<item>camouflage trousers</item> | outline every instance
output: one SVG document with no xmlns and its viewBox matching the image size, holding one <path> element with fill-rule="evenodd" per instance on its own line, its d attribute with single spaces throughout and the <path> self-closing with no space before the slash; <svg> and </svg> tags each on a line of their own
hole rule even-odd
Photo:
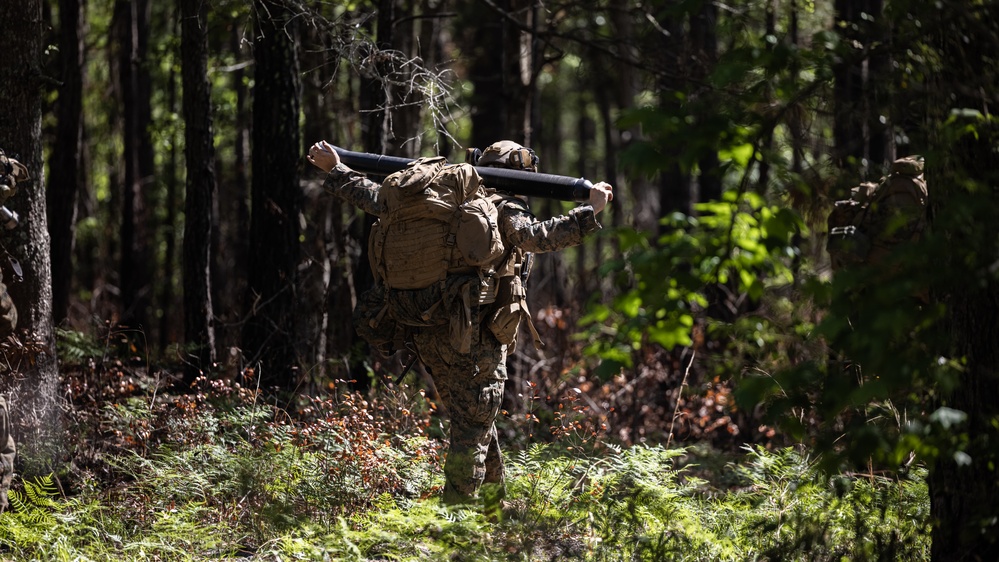
<svg viewBox="0 0 999 562">
<path fill-rule="evenodd" d="M 7 492 L 9 491 L 12 480 L 13 474 L 15 451 L 15 443 L 10 431 L 9 415 L 6 400 L 0 395 L 0 513 L 6 509 L 8 503 Z"/>
<path fill-rule="evenodd" d="M 10 429 L 9 413 L 6 400 L 0 395 L 0 513 L 7 509 L 8 501 L 7 495 L 12 481 L 15 455 L 15 442 Z M 0 273 L 0 338 L 5 338 L 14 332 L 17 322 L 17 311 L 7 291 L 7 287 L 2 281 L 2 273 Z"/>
<path fill-rule="evenodd" d="M 444 502 L 450 504 L 468 503 L 478 498 L 481 489 L 488 499 L 497 501 L 504 493 L 504 471 L 495 422 L 501 407 L 507 375 L 505 366 L 506 348 L 486 331 L 482 331 L 481 340 L 473 344 L 469 354 L 461 354 L 450 344 L 449 327 L 445 325 L 421 330 L 415 335 L 414 340 L 420 359 L 430 372 L 437 390 L 443 402 L 450 421 L 449 447 L 444 468 L 445 477 Z"/>
</svg>

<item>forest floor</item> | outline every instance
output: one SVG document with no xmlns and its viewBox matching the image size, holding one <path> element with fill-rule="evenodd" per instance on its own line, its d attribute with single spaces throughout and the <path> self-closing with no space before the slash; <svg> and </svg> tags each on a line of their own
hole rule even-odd
<svg viewBox="0 0 999 562">
<path fill-rule="evenodd" d="M 68 398 L 65 463 L 55 473 L 16 477 L 11 496 L 12 509 L 0 516 L 0 558 L 14 560 L 597 560 L 928 560 L 928 497 L 922 468 L 896 475 L 823 475 L 807 448 L 766 443 L 723 446 L 713 437 L 737 435 L 725 385 L 714 379 L 698 387 L 691 398 L 643 418 L 684 419 L 683 431 L 652 435 L 633 420 L 629 430 L 642 438 L 622 441 L 614 428 L 623 418 L 602 410 L 614 384 L 571 384 L 552 407 L 505 414 L 498 424 L 509 443 L 506 450 L 507 488 L 503 502 L 486 494 L 479 504 L 456 508 L 440 504 L 447 423 L 421 383 L 410 375 L 401 385 L 377 384 L 362 393 L 344 381 L 331 381 L 322 396 L 281 402 L 244 381 L 202 379 L 190 389 L 179 389 L 175 378 L 121 360 L 84 360 L 64 366 L 63 380 Z M 656 374 L 642 374 L 646 397 L 663 383 Z"/>
</svg>

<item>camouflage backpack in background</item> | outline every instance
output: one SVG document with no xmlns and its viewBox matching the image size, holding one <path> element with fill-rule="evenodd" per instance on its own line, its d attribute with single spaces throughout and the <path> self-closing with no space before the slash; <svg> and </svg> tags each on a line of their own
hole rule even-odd
<svg viewBox="0 0 999 562">
<path fill-rule="evenodd" d="M 926 216 L 928 201 L 927 185 L 923 173 L 923 160 L 917 156 L 909 156 L 894 161 L 887 176 L 877 183 L 866 182 L 852 189 L 850 199 L 837 201 L 827 220 L 829 231 L 827 247 L 834 271 L 861 265 L 877 265 L 883 263 L 894 248 L 901 244 L 918 240 L 926 226 Z"/>
<path fill-rule="evenodd" d="M 494 297 L 494 267 L 504 253 L 496 206 L 486 197 L 480 176 L 469 164 L 448 164 L 442 156 L 419 159 L 383 180 L 378 196 L 385 202 L 386 211 L 372 227 L 368 250 L 376 285 L 361 298 L 353 314 L 358 334 L 384 353 L 391 354 L 408 340 L 407 329 L 451 323 L 451 340 L 457 349 L 468 352 L 479 320 L 472 317 L 476 306 Z"/>
</svg>

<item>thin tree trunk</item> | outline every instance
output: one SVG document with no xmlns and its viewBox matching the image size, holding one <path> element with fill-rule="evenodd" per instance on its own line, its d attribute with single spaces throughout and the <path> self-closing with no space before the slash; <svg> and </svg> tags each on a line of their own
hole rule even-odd
<svg viewBox="0 0 999 562">
<path fill-rule="evenodd" d="M 932 531 L 931 559 L 935 562 L 999 560 L 999 426 L 999 278 L 996 274 L 996 258 L 999 254 L 999 159 L 999 124 L 989 115 L 999 103 L 996 87 L 999 75 L 995 62 L 999 55 L 999 29 L 984 22 L 995 21 L 995 4 L 967 0 L 938 7 L 928 3 L 916 21 L 936 18 L 941 28 L 930 28 L 924 36 L 936 45 L 942 63 L 937 71 L 929 75 L 924 89 L 904 107 L 919 108 L 922 123 L 938 125 L 923 128 L 933 141 L 927 148 L 916 135 L 911 142 L 927 155 L 926 177 L 930 194 L 932 227 L 928 235 L 947 241 L 942 263 L 934 263 L 938 271 L 947 272 L 947 294 L 934 301 L 945 303 L 950 347 L 946 355 L 962 361 L 959 377 L 951 388 L 937 388 L 937 404 L 966 414 L 966 423 L 940 431 L 949 448 L 932 461 L 928 477 Z M 940 133 L 967 126 L 958 139 Z M 955 115 L 955 110 L 979 112 L 978 118 Z"/>
<path fill-rule="evenodd" d="M 707 76 L 714 68 L 717 61 L 717 30 L 718 8 L 714 2 L 704 2 L 699 12 L 691 15 L 691 41 L 695 56 L 694 69 L 695 82 L 706 81 Z M 722 193 L 722 175 L 717 149 L 707 150 L 699 157 L 698 164 L 700 173 L 698 179 L 698 201 L 711 201 L 720 200 Z M 701 112 L 712 112 L 714 108 L 712 101 L 715 97 L 713 92 L 707 87 L 698 88 L 693 100 Z"/>
<path fill-rule="evenodd" d="M 151 140 L 149 134 L 149 75 L 146 67 L 148 16 L 146 0 L 120 0 L 116 6 L 116 17 L 119 28 L 120 67 L 124 112 L 123 142 L 125 171 L 123 187 L 121 237 L 120 275 L 122 308 L 121 321 L 126 327 L 139 330 L 147 329 L 151 284 L 151 258 L 147 228 L 146 186 L 152 179 Z"/>
<path fill-rule="evenodd" d="M 759 142 L 759 148 L 764 155 L 759 162 L 759 176 L 755 183 L 757 193 L 764 194 L 769 184 L 770 176 L 770 156 L 774 151 L 774 133 L 773 128 L 769 128 Z M 776 0 L 766 0 L 765 7 L 765 35 L 776 37 Z M 774 92 L 769 86 L 764 93 L 764 103 L 769 107 L 773 102 Z M 767 43 L 765 48 L 770 52 L 774 51 L 775 45 Z"/>
<path fill-rule="evenodd" d="M 469 60 L 469 79 L 473 85 L 473 93 L 470 101 L 472 146 L 483 149 L 493 142 L 512 137 L 507 127 L 509 108 L 504 78 L 505 64 L 505 49 L 504 36 L 507 23 L 483 2 L 469 2 L 462 5 L 457 28 L 462 30 L 457 38 Z M 495 3 L 504 8 L 509 2 L 501 0 Z"/>
<path fill-rule="evenodd" d="M 876 29 L 874 36 L 877 38 L 868 58 L 868 71 L 865 83 L 865 88 L 871 108 L 866 117 L 869 134 L 868 153 L 870 162 L 875 166 L 882 165 L 886 167 L 895 159 L 894 148 L 894 136 L 892 132 L 892 124 L 884 118 L 891 113 L 891 103 L 885 87 L 887 81 L 881 79 L 891 73 L 890 42 L 891 30 L 886 27 Z M 881 16 L 884 9 L 882 0 L 868 0 L 870 13 L 876 16 L 878 22 L 882 21 Z"/>
<path fill-rule="evenodd" d="M 207 46 L 207 4 L 202 0 L 180 0 L 183 97 L 183 110 L 185 122 L 185 158 L 187 171 L 185 209 L 185 225 L 183 246 L 184 264 L 183 268 L 185 345 L 186 351 L 184 381 L 190 384 L 198 377 L 213 369 L 215 362 L 215 340 L 210 272 L 211 218 L 216 194 L 215 161 L 210 88 L 207 76 L 208 51 Z"/>
<path fill-rule="evenodd" d="M 302 145 L 299 124 L 301 93 L 297 47 L 297 18 L 282 2 L 271 0 L 256 0 L 254 4 L 256 32 L 254 44 L 255 86 L 253 99 L 252 194 L 248 310 L 249 317 L 244 330 L 244 350 L 252 364 L 260 366 L 262 382 L 291 388 L 295 382 L 293 374 L 298 365 L 295 344 L 297 336 L 294 317 L 299 256 L 299 216 L 302 196 L 298 176 Z"/>
<path fill-rule="evenodd" d="M 179 140 L 175 134 L 171 138 L 170 146 L 167 153 L 167 163 L 164 172 L 164 182 L 166 190 L 166 198 L 164 204 L 166 215 L 162 230 L 164 237 L 164 268 L 166 273 L 161 280 L 159 300 L 161 313 L 159 325 L 159 349 L 162 354 L 172 341 L 179 341 L 180 337 L 174 337 L 172 327 L 175 320 L 175 293 L 174 276 L 170 273 L 176 269 L 177 214 L 178 172 L 179 168 L 178 153 Z M 177 87 L 175 73 L 170 73 L 168 80 L 167 105 L 170 112 L 177 112 Z M 172 28 L 176 36 L 180 23 L 180 10 L 176 11 Z"/>
<path fill-rule="evenodd" d="M 83 11 L 79 0 L 59 0 L 59 44 L 61 84 L 58 90 L 56 145 L 59 149 L 52 152 L 47 207 L 52 243 L 53 315 L 56 323 L 64 321 L 68 317 L 69 300 L 72 287 L 72 256 L 75 243 L 77 199 L 81 183 L 85 182 L 81 160 L 83 131 L 82 98 L 84 63 L 83 30 Z"/>
<path fill-rule="evenodd" d="M 672 160 L 660 174 L 658 206 L 660 218 L 672 212 L 692 213 L 692 194 L 690 176 L 682 170 L 676 160 Z M 686 63 L 681 54 L 683 45 L 680 43 L 684 35 L 682 22 L 670 14 L 660 18 L 660 27 L 668 31 L 667 35 L 661 37 L 659 43 L 667 64 L 681 65 Z M 681 110 L 674 94 L 685 89 L 686 85 L 679 76 L 683 71 L 674 71 L 663 75 L 660 79 L 658 86 L 661 92 L 660 103 L 663 109 L 669 114 L 679 114 Z M 650 203 L 637 198 L 640 194 L 636 194 L 636 204 L 641 208 L 647 205 L 651 207 Z M 679 138 L 673 142 L 682 143 Z M 659 225 L 659 229 L 666 228 Z"/>
<path fill-rule="evenodd" d="M 247 73 L 243 61 L 243 29 L 238 16 L 230 22 L 229 48 L 237 62 L 237 67 L 232 71 L 230 83 L 236 99 L 233 143 L 233 159 L 229 174 L 219 173 L 218 223 L 214 230 L 213 244 L 215 248 L 212 274 L 213 304 L 218 322 L 216 329 L 217 346 L 224 359 L 226 372 L 231 376 L 237 373 L 241 365 L 239 355 L 233 352 L 241 345 L 238 319 L 243 318 L 249 255 L 247 235 L 250 229 L 250 186 L 251 114 L 249 110 L 250 96 L 245 80 Z M 218 165 L 226 165 L 218 159 Z"/>
<path fill-rule="evenodd" d="M 845 58 L 834 66 L 833 105 L 833 117 L 834 161 L 838 168 L 847 168 L 850 161 L 861 162 L 865 155 L 863 119 L 861 109 L 863 105 L 863 60 L 858 56 Z M 860 24 L 865 0 L 835 0 L 835 10 L 837 19 L 845 22 L 845 40 L 849 45 L 856 35 L 851 31 L 854 24 Z"/>
<path fill-rule="evenodd" d="M 618 164 L 618 156 L 625 147 L 628 141 L 640 139 L 641 127 L 633 126 L 626 132 L 620 132 L 614 120 L 614 107 L 623 110 L 633 108 L 638 86 L 635 69 L 631 64 L 616 64 L 612 61 L 606 61 L 608 65 L 615 70 L 613 84 L 608 86 L 614 89 L 606 92 L 601 88 L 597 90 L 598 101 L 604 126 L 605 144 L 605 163 L 604 180 L 610 182 L 617 192 L 617 196 L 610 202 L 611 225 L 615 227 L 624 226 L 624 192 Z M 610 20 L 617 37 L 634 37 L 633 21 L 627 14 L 628 0 L 614 0 L 611 5 Z M 628 180 L 632 192 L 648 193 L 652 191 L 650 183 L 644 175 L 635 175 Z M 622 52 L 627 60 L 640 60 L 640 49 L 633 43 L 622 46 Z M 611 97 L 605 101 L 600 101 L 600 97 L 606 93 Z"/>
</svg>

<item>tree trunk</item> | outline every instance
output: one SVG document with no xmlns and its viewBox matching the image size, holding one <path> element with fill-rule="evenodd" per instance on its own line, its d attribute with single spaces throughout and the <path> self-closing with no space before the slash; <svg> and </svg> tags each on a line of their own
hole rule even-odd
<svg viewBox="0 0 999 562">
<path fill-rule="evenodd" d="M 85 181 L 81 159 L 83 129 L 82 98 L 84 58 L 83 37 L 83 12 L 79 0 L 59 0 L 59 47 L 61 84 L 58 88 L 56 146 L 52 153 L 47 201 L 48 217 L 52 242 L 53 316 L 57 324 L 67 318 L 73 277 L 72 258 L 75 240 L 77 208 L 77 196 L 80 191 L 80 184 Z"/>
<path fill-rule="evenodd" d="M 841 169 L 848 168 L 851 161 L 860 163 L 865 156 L 864 138 L 863 95 L 864 88 L 863 81 L 863 58 L 859 52 L 851 51 L 849 55 L 844 57 L 834 66 L 833 101 L 833 114 L 834 163 Z M 836 19 L 845 22 L 843 44 L 852 45 L 857 36 L 853 26 L 862 24 L 861 15 L 864 11 L 866 0 L 835 0 Z"/>
<path fill-rule="evenodd" d="M 968 230 L 964 221 L 936 224 L 955 249 L 946 267 L 962 280 L 946 297 L 952 357 L 966 361 L 959 383 L 952 392 L 940 392 L 939 404 L 967 414 L 966 423 L 949 431 L 957 443 L 965 434 L 969 442 L 961 447 L 966 462 L 960 463 L 955 449 L 948 450 L 932 463 L 928 478 L 933 526 L 931 559 L 936 562 L 966 560 L 982 561 L 999 559 L 999 536 L 996 532 L 999 515 L 999 480 L 995 467 L 999 464 L 999 430 L 995 425 L 999 414 L 999 283 L 994 272 L 995 255 L 999 255 L 999 224 L 993 219 L 999 211 L 999 161 L 994 148 L 999 140 L 999 127 L 993 125 L 989 131 L 979 129 L 975 136 L 951 147 L 956 157 L 958 173 L 949 175 L 942 171 L 928 170 L 930 193 L 938 193 L 936 215 L 948 215 L 951 200 L 960 202 L 962 187 L 968 178 L 984 186 L 974 196 L 975 211 L 957 208 L 963 217 L 977 226 Z M 973 77 L 965 76 L 965 83 L 974 84 Z"/>
<path fill-rule="evenodd" d="M 327 339 L 330 335 L 329 328 L 333 315 L 345 313 L 350 318 L 350 308 L 331 310 L 327 305 L 334 273 L 338 273 L 338 266 L 334 259 L 338 252 L 329 250 L 338 244 L 333 233 L 335 221 L 340 217 L 340 202 L 326 195 L 321 185 L 322 177 L 309 174 L 307 169 L 306 178 L 318 177 L 320 181 L 311 181 L 305 184 L 304 214 L 306 218 L 305 223 L 302 266 L 299 271 L 300 285 L 298 303 L 300 321 L 306 326 L 304 331 L 313 336 L 300 342 L 300 356 L 310 365 L 307 391 L 311 393 L 329 378 L 327 354 L 331 347 Z M 321 139 L 329 139 L 328 131 L 331 123 L 338 123 L 328 110 L 326 95 L 326 81 L 330 78 L 323 72 L 306 72 L 303 78 L 303 134 L 307 146 Z M 303 31 L 302 67 L 310 69 L 324 69 L 336 62 L 329 59 L 330 47 L 325 41 L 326 32 L 314 26 L 308 26 Z"/>
<path fill-rule="evenodd" d="M 7 202 L 7 206 L 23 218 L 18 229 L 4 233 L 4 244 L 23 272 L 23 282 L 15 281 L 16 273 L 7 260 L 3 265 L 4 282 L 10 282 L 9 292 L 19 314 L 19 330 L 28 339 L 37 343 L 40 352 L 31 360 L 13 365 L 24 378 L 9 403 L 17 434 L 22 476 L 28 477 L 46 474 L 55 469 L 63 451 L 59 382 L 52 316 L 52 290 L 50 244 L 47 220 L 41 137 L 42 109 L 42 13 L 40 0 L 0 3 L 0 21 L 4 22 L 5 30 L 0 36 L 0 76 L 4 77 L 4 84 L 0 91 L 0 106 L 5 107 L 5 118 L 0 120 L 0 147 L 27 166 L 32 179 L 20 185 L 18 193 Z"/>
<path fill-rule="evenodd" d="M 673 212 L 692 214 L 692 193 L 690 175 L 683 171 L 675 159 L 671 159 L 660 174 L 658 206 L 650 202 L 637 199 L 640 194 L 636 193 L 636 205 L 640 208 L 658 209 L 658 218 Z M 659 39 L 660 48 L 667 68 L 681 67 L 687 63 L 682 56 L 683 49 L 682 40 L 684 36 L 683 25 L 674 15 L 668 14 L 660 18 L 660 27 L 670 32 Z M 687 85 L 680 76 L 684 72 L 679 70 L 663 74 L 660 78 L 658 85 L 660 92 L 660 106 L 669 115 L 683 115 L 683 110 L 676 98 L 676 92 L 683 92 Z M 671 142 L 682 143 L 682 139 L 676 139 Z M 674 151 L 679 151 L 679 145 Z M 658 226 L 660 230 L 666 227 Z"/>
<path fill-rule="evenodd" d="M 692 84 L 708 83 L 707 77 L 713 70 L 717 62 L 717 28 L 718 10 L 715 2 L 704 2 L 699 12 L 691 14 L 690 19 L 691 36 L 690 40 L 693 53 L 693 75 Z M 722 173 L 715 142 L 715 148 L 703 151 L 698 160 L 699 175 L 697 201 L 720 201 L 722 193 Z M 699 112 L 703 112 L 701 117 L 705 121 L 710 121 L 716 96 L 709 86 L 701 87 L 693 86 L 692 102 Z"/>
<path fill-rule="evenodd" d="M 184 375 L 185 382 L 190 384 L 199 376 L 213 369 L 215 362 L 215 340 L 210 272 L 211 220 L 216 193 L 215 168 L 215 155 L 212 120 L 210 87 L 207 76 L 207 4 L 202 0 L 180 0 L 183 97 L 183 109 L 185 125 L 185 161 L 187 170 L 183 251 L 184 259 L 183 267 L 185 346 L 187 353 Z"/>
<path fill-rule="evenodd" d="M 612 60 L 604 62 L 615 71 L 609 75 L 615 77 L 607 87 L 612 88 L 613 98 L 598 102 L 604 126 L 605 144 L 605 163 L 604 180 L 609 182 L 619 193 L 610 203 L 611 219 L 612 226 L 619 227 L 625 225 L 624 200 L 618 161 L 619 155 L 629 142 L 640 140 L 641 128 L 636 125 L 621 133 L 614 122 L 615 115 L 612 108 L 616 105 L 619 111 L 634 108 L 636 94 L 639 90 L 638 75 L 634 66 L 630 64 L 619 64 Z M 634 19 L 627 16 L 628 0 L 613 0 L 610 21 L 617 37 L 634 37 Z M 632 193 L 643 193 L 641 200 L 654 199 L 652 186 L 644 174 L 636 174 L 629 178 L 628 184 Z M 640 61 L 640 47 L 634 44 L 621 47 L 626 60 Z M 598 101 L 605 91 L 602 87 L 597 90 Z"/>
<path fill-rule="evenodd" d="M 895 148 L 891 122 L 884 117 L 891 115 L 892 106 L 890 96 L 885 87 L 888 81 L 878 78 L 890 75 L 892 67 L 890 53 L 891 29 L 887 27 L 878 27 L 873 34 L 877 39 L 868 59 L 868 79 L 866 85 L 867 97 L 872 108 L 866 116 L 869 134 L 868 147 L 868 157 L 873 166 L 888 165 L 895 160 Z M 882 21 L 881 15 L 884 9 L 883 0 L 868 0 L 868 10 L 877 17 L 876 22 Z"/>
<path fill-rule="evenodd" d="M 971 289 L 953 297 L 950 305 L 954 347 L 959 357 L 967 357 L 969 361 L 960 386 L 948 397 L 948 406 L 968 414 L 968 424 L 961 428 L 973 439 L 964 452 L 971 458 L 964 467 L 951 455 L 942 456 L 933 463 L 928 481 L 931 495 L 931 512 L 933 522 L 931 559 L 936 562 L 965 560 L 972 561 L 999 560 L 999 542 L 996 535 L 996 518 L 999 514 L 999 488 L 995 465 L 997 459 L 996 448 L 999 435 L 994 425 L 999 406 L 999 285 L 994 280 L 982 288 Z"/>
<path fill-rule="evenodd" d="M 471 2 L 464 5 L 459 15 L 459 28 L 465 31 L 457 38 L 469 59 L 469 78 L 473 85 L 473 93 L 470 100 L 472 146 L 482 149 L 495 141 L 507 139 L 525 143 L 524 119 L 527 96 L 521 77 L 520 30 L 508 17 L 514 17 L 511 11 L 515 0 L 499 0 L 494 2 L 495 8 L 483 2 Z"/>
<path fill-rule="evenodd" d="M 289 388 L 295 383 L 293 372 L 297 366 L 295 321 L 294 317 L 299 256 L 299 218 L 302 195 L 298 180 L 299 166 L 301 162 L 301 139 L 299 125 L 301 98 L 297 49 L 297 18 L 282 2 L 271 0 L 256 0 L 254 4 L 256 32 L 254 44 L 255 84 L 253 101 L 252 188 L 248 317 L 244 333 L 244 350 L 251 365 L 259 365 L 263 383 L 275 383 Z"/>
<path fill-rule="evenodd" d="M 177 240 L 179 164 L 178 148 L 181 144 L 176 131 L 171 129 L 170 145 L 167 151 L 165 168 L 163 172 L 163 180 L 166 190 L 164 205 L 166 214 L 162 228 L 164 253 L 163 264 L 166 273 L 161 280 L 159 299 L 159 307 L 161 314 L 159 325 L 159 349 L 161 354 L 165 352 L 171 342 L 182 341 L 181 337 L 174 328 L 177 315 L 175 309 L 175 289 L 174 276 L 170 273 L 178 269 L 176 256 L 177 250 Z M 176 74 L 171 72 L 168 79 L 167 90 L 167 110 L 172 114 L 177 113 L 177 85 Z M 179 9 L 174 12 L 172 31 L 175 36 L 179 35 L 180 13 Z"/>
<path fill-rule="evenodd" d="M 151 296 L 151 269 L 152 259 L 149 244 L 149 212 L 146 206 L 146 189 L 153 177 L 150 126 L 149 72 L 147 67 L 148 7 L 146 0 L 119 0 L 116 6 L 116 18 L 119 29 L 120 66 L 124 111 L 123 148 L 124 173 L 122 209 L 120 272 L 122 310 L 121 321 L 126 327 L 138 330 L 148 329 L 148 315 Z"/>
<path fill-rule="evenodd" d="M 226 371 L 231 377 L 239 371 L 241 359 L 236 351 L 241 343 L 239 319 L 243 317 L 249 256 L 247 234 L 250 228 L 250 165 L 251 128 L 250 95 L 245 79 L 247 74 L 243 59 L 250 52 L 243 49 L 244 29 L 240 13 L 229 21 L 229 48 L 238 62 L 230 77 L 231 88 L 235 95 L 235 122 L 230 125 L 233 129 L 232 146 L 233 161 L 230 166 L 218 159 L 217 164 L 228 167 L 229 173 L 219 173 L 218 219 L 213 244 L 215 248 L 212 275 L 213 307 L 219 320 L 216 330 L 217 345 L 224 358 Z"/>
<path fill-rule="evenodd" d="M 931 558 L 934 562 L 999 560 L 999 390 L 999 277 L 995 268 L 999 250 L 999 153 L 999 125 L 990 114 L 999 102 L 995 87 L 999 74 L 994 62 L 999 56 L 999 29 L 984 22 L 995 22 L 995 4 L 968 0 L 937 7 L 928 3 L 916 21 L 933 21 L 937 27 L 918 30 L 934 41 L 942 60 L 939 71 L 928 76 L 925 91 L 930 95 L 907 107 L 920 107 L 932 142 L 928 148 L 926 177 L 932 206 L 933 235 L 943 237 L 946 247 L 939 270 L 948 272 L 949 293 L 939 299 L 946 303 L 951 356 L 964 362 L 957 385 L 950 393 L 943 389 L 938 394 L 941 405 L 966 413 L 966 423 L 949 429 L 945 435 L 954 445 L 933 462 L 928 478 L 933 526 Z M 957 139 L 940 135 L 940 130 L 954 131 L 960 127 L 964 133 Z M 986 117 L 965 117 L 973 110 Z M 944 158 L 944 165 L 933 166 Z"/>
</svg>

